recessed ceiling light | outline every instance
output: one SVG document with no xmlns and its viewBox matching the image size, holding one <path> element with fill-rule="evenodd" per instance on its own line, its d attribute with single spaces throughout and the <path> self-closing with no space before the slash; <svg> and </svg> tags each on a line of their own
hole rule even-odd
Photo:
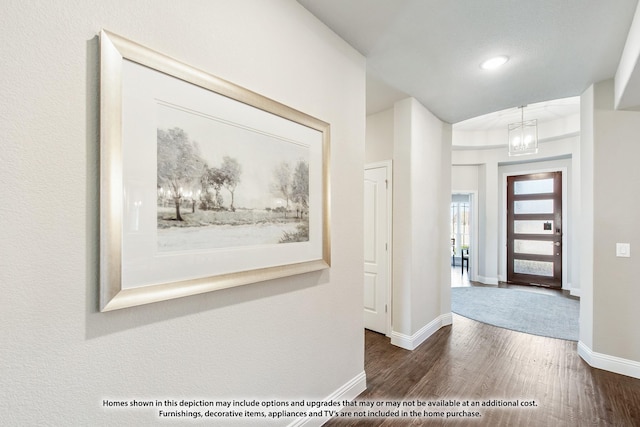
<svg viewBox="0 0 640 427">
<path fill-rule="evenodd" d="M 509 58 L 506 56 L 498 56 L 487 60 L 480 64 L 481 69 L 490 70 L 495 69 L 503 65 L 507 62 Z"/>
</svg>

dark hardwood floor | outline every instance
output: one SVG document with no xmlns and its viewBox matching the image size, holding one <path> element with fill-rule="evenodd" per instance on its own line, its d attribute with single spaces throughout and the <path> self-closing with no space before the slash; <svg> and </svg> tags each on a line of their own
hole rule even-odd
<svg viewBox="0 0 640 427">
<path fill-rule="evenodd" d="M 480 418 L 449 418 L 416 416 L 376 418 L 335 417 L 327 422 L 325 426 L 405 426 L 409 425 L 502 426 L 534 427 L 553 426 L 640 426 L 640 380 L 592 368 L 578 356 L 575 342 L 535 336 L 486 325 L 454 314 L 453 325 L 442 328 L 415 350 L 409 351 L 391 345 L 387 337 L 370 331 L 365 331 L 365 368 L 367 375 L 367 390 L 356 399 L 355 403 L 376 401 L 431 402 L 456 400 L 461 402 L 514 401 L 536 401 L 536 407 L 459 407 L 454 409 L 447 407 L 403 407 L 402 411 L 472 411 L 482 413 Z M 342 413 L 362 411 L 363 407 L 348 407 Z"/>
</svg>

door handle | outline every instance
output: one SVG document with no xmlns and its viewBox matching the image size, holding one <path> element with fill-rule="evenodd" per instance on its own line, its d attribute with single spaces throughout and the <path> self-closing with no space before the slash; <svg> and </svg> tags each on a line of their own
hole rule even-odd
<svg viewBox="0 0 640 427">
<path fill-rule="evenodd" d="M 559 242 L 554 242 L 555 246 L 560 246 L 561 243 Z"/>
</svg>

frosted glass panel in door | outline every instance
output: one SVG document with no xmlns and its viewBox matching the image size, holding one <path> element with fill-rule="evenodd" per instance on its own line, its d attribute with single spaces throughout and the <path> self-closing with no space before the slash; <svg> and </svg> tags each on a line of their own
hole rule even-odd
<svg viewBox="0 0 640 427">
<path fill-rule="evenodd" d="M 514 223 L 514 233 L 519 234 L 553 234 L 553 220 L 544 221 L 546 220 L 515 220 Z"/>
<path fill-rule="evenodd" d="M 546 199 L 542 200 L 530 200 L 514 201 L 514 214 L 552 214 L 554 211 L 554 199 Z"/>
<path fill-rule="evenodd" d="M 554 255 L 554 241 L 525 240 L 515 239 L 514 242 L 514 252 L 518 253 L 540 255 Z"/>
<path fill-rule="evenodd" d="M 554 275 L 554 266 L 553 262 L 536 261 L 515 259 L 514 262 L 514 273 L 536 275 L 542 276 L 553 277 Z"/>
<path fill-rule="evenodd" d="M 548 193 L 553 193 L 554 189 L 554 179 L 550 177 L 550 179 L 532 180 L 516 181 L 514 185 L 514 194 L 517 195 L 535 194 Z"/>
</svg>

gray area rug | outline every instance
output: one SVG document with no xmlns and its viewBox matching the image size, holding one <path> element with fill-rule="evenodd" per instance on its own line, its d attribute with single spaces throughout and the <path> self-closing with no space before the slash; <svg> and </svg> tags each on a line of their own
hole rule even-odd
<svg viewBox="0 0 640 427">
<path fill-rule="evenodd" d="M 452 287 L 452 311 L 460 315 L 477 321 L 504 328 L 536 335 L 575 341 L 579 339 L 579 300 L 519 290 L 500 288 L 476 287 Z"/>
</svg>

